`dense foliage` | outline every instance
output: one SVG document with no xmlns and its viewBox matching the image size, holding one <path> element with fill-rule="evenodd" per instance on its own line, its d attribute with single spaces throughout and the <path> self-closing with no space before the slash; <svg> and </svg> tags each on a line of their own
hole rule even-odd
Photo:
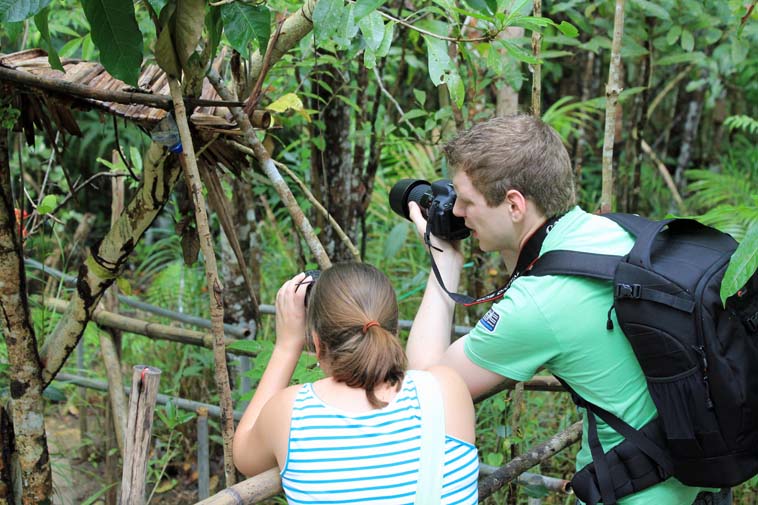
<svg viewBox="0 0 758 505">
<path fill-rule="evenodd" d="M 137 86 L 141 65 L 157 62 L 169 75 L 200 80 L 210 63 L 217 60 L 227 83 L 234 83 L 241 99 L 255 93 L 257 76 L 263 76 L 257 105 L 274 113 L 274 127 L 258 135 L 273 157 L 292 172 L 286 178 L 334 261 L 351 257 L 344 243 L 293 180 L 300 179 L 335 218 L 366 260 L 388 273 L 397 289 L 402 319 L 412 319 L 428 274 L 428 257 L 410 224 L 388 209 L 388 189 L 404 176 L 432 180 L 447 176 L 439 146 L 454 133 L 501 111 L 532 112 L 532 77 L 538 65 L 541 72 L 541 116 L 563 136 L 574 160 L 581 205 L 595 211 L 600 200 L 602 133 L 615 1 L 545 1 L 538 16 L 529 0 L 402 1 L 388 0 L 318 0 L 312 15 L 313 29 L 265 73 L 257 67 L 281 21 L 302 6 L 299 2 L 272 0 L 267 2 L 143 0 L 133 3 L 114 0 L 0 0 L 0 46 L 5 54 L 34 47 L 46 48 L 53 69 L 69 58 L 96 60 L 128 85 Z M 668 214 L 690 215 L 730 233 L 742 243 L 722 295 L 730 296 L 758 266 L 758 23 L 754 1 L 627 0 L 622 53 L 624 90 L 618 110 L 614 155 L 616 209 L 661 218 Z M 110 229 L 110 177 L 99 177 L 67 199 L 80 182 L 100 173 L 121 174 L 126 180 L 127 201 L 137 188 L 150 135 L 133 124 L 90 111 L 76 115 L 82 137 L 46 136 L 40 131 L 29 146 L 19 133 L 11 133 L 11 177 L 27 256 L 76 276 L 84 253 Z M 295 272 L 317 266 L 281 197 L 254 160 L 238 172 L 219 166 L 224 192 L 234 207 L 237 224 L 260 303 L 271 303 L 280 284 Z M 183 231 L 194 216 L 181 183 L 137 247 L 117 282 L 122 294 L 182 313 L 209 317 L 204 267 Z M 567 395 L 527 392 L 522 398 L 509 392 L 489 398 L 478 406 L 478 441 L 483 462 L 497 466 L 578 419 Z M 143 362 L 162 369 L 161 392 L 214 404 L 219 399 L 213 385 L 213 358 L 209 350 L 124 333 L 121 352 L 124 369 Z M 194 415 L 169 406 L 159 408 L 149 478 L 160 494 L 190 488 L 195 440 Z M 51 413 L 88 412 L 101 421 L 82 442 L 95 469 L 102 465 L 109 449 L 102 443 L 106 404 L 101 395 L 56 383 L 46 389 Z M 69 298 L 74 288 L 27 267 L 34 331 L 41 346 L 60 316 L 45 306 L 45 297 Z M 235 405 L 242 405 L 262 372 L 273 342 L 273 318 L 264 315 L 257 322 L 256 340 L 236 343 L 236 348 L 258 353 L 248 371 L 233 372 Z M 466 291 L 481 294 L 502 283 L 507 274 L 496 257 L 484 256 L 469 240 Z M 104 377 L 98 349 L 100 329 L 91 323 L 84 334 L 83 368 L 68 360 L 65 371 Z M 565 478 L 572 473 L 573 451 L 565 451 L 541 466 L 540 473 Z M 213 212 L 211 226 L 223 268 L 237 262 Z M 2 128 L 16 130 L 21 112 L 4 99 L 0 103 Z M 320 374 L 311 356 L 303 356 L 294 381 L 312 380 Z M 73 242 L 74 231 L 92 213 L 94 225 L 83 242 Z M 737 491 L 736 503 L 748 503 L 758 484 L 755 479 Z M 472 325 L 481 313 L 460 310 L 456 324 Z M 517 496 L 543 496 L 544 489 L 522 486 Z M 537 55 L 532 50 L 532 34 L 539 34 Z M 561 496 L 549 495 L 545 503 L 563 503 Z M 112 161 L 112 149 L 123 152 L 122 161 Z M 140 312 L 158 323 L 179 324 Z M 0 365 L 7 389 L 9 367 Z M 216 443 L 213 457 L 222 457 Z"/>
</svg>

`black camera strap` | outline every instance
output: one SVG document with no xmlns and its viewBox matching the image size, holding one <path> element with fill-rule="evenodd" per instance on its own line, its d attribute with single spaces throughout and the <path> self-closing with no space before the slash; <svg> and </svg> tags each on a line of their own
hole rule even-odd
<svg viewBox="0 0 758 505">
<path fill-rule="evenodd" d="M 437 281 L 442 288 L 455 302 L 466 306 L 470 306 L 482 303 L 495 301 L 503 297 L 514 281 L 524 273 L 530 270 L 538 258 L 543 242 L 555 223 L 561 216 L 557 216 L 549 219 L 538 228 L 527 240 L 520 252 L 515 269 L 504 286 L 490 293 L 477 298 L 463 294 L 450 292 L 445 286 L 433 256 L 432 249 L 442 252 L 442 250 L 431 245 L 430 238 L 431 232 L 428 222 L 424 237 L 425 243 L 428 247 L 433 271 Z"/>
</svg>

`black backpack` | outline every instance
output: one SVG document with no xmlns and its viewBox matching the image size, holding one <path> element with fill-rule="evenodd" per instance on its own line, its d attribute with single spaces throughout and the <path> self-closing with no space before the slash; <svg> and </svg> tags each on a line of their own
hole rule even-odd
<svg viewBox="0 0 758 505">
<path fill-rule="evenodd" d="M 612 414 L 582 399 L 564 383 L 578 405 L 587 408 L 589 444 L 594 462 L 578 472 L 572 480 L 574 491 L 585 503 L 610 505 L 623 496 L 637 492 L 673 476 L 686 485 L 719 488 L 737 485 L 758 474 L 758 273 L 754 273 L 744 287 L 723 305 L 720 298 L 721 281 L 737 243 L 728 235 L 689 219 L 672 219 L 656 222 L 635 215 L 605 214 L 637 238 L 628 255 L 622 257 L 567 251 L 551 251 L 540 257 L 528 275 L 577 275 L 613 281 L 614 301 L 609 301 L 608 328 L 612 329 L 611 310 L 615 310 L 618 322 L 630 342 L 647 380 L 649 390 L 660 416 L 637 431 Z M 604 454 L 597 437 L 595 414 L 626 438 L 615 448 Z"/>
</svg>

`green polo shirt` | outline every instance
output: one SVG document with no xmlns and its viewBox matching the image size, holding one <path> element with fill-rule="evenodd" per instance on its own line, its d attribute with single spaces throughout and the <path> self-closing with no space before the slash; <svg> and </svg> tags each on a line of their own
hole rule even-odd
<svg viewBox="0 0 758 505">
<path fill-rule="evenodd" d="M 613 314 L 614 330 L 606 330 L 607 315 L 613 299 L 610 282 L 572 276 L 526 277 L 517 278 L 503 298 L 494 305 L 465 338 L 464 352 L 473 363 L 510 379 L 524 381 L 531 379 L 540 367 L 562 378 L 582 397 L 614 414 L 636 428 L 640 428 L 657 415 L 655 406 L 648 392 L 645 377 Z M 633 238 L 611 220 L 587 213 L 576 207 L 556 222 L 543 243 L 541 254 L 558 249 L 617 255 L 627 254 L 633 244 Z M 685 486 L 672 477 L 666 481 L 618 501 L 621 505 L 666 504 L 676 505 L 691 504 L 700 489 Z M 597 418 L 599 439 L 606 452 L 622 441 L 622 437 L 601 420 Z M 591 462 L 585 415 L 581 448 L 575 466 L 579 469 Z"/>
</svg>

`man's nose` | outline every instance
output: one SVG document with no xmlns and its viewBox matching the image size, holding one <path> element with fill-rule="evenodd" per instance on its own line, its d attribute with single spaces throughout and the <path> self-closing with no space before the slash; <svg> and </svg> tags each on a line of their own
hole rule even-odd
<svg viewBox="0 0 758 505">
<path fill-rule="evenodd" d="M 455 216 L 460 217 L 464 217 L 463 211 L 463 207 L 460 203 L 456 198 L 452 211 Z"/>
</svg>

